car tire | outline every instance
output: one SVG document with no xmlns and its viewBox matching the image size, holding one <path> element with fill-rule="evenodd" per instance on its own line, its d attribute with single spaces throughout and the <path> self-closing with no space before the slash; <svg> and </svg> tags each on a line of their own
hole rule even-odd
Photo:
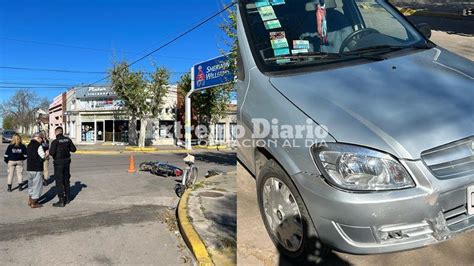
<svg viewBox="0 0 474 266">
<path fill-rule="evenodd" d="M 271 238 L 274 244 L 282 255 L 293 261 L 297 261 L 302 264 L 307 264 L 320 263 L 325 256 L 329 253 L 330 249 L 320 241 L 316 230 L 301 197 L 292 180 L 279 164 L 270 158 L 263 166 L 257 178 L 257 195 L 259 208 L 265 227 Z M 291 194 L 284 190 L 288 197 L 288 201 L 293 207 L 298 206 L 299 216 L 292 214 L 288 218 L 288 215 L 272 215 L 279 212 L 270 207 L 271 203 L 266 198 L 270 193 L 264 194 L 264 190 L 268 191 L 272 184 L 277 184 L 282 191 L 285 185 Z M 289 223 L 297 224 L 299 220 L 300 225 L 295 227 L 301 229 L 301 243 L 297 249 L 295 245 L 291 246 L 290 241 L 282 241 L 282 235 L 287 235 L 289 232 L 284 232 L 286 228 L 290 228 Z M 274 230 L 270 224 L 271 216 L 277 216 L 274 220 L 280 219 L 282 224 L 275 226 L 281 229 Z M 297 232 L 292 238 L 295 241 L 299 236 Z M 267 202 L 267 212 L 265 208 L 265 202 Z M 273 203 L 273 205 L 282 205 Z M 284 194 L 283 190 L 280 194 Z M 284 246 L 283 242 L 287 243 Z M 280 196 L 273 196 L 276 198 Z M 279 231 L 283 232 L 281 235 Z M 276 199 L 271 200 L 278 201 Z"/>
</svg>

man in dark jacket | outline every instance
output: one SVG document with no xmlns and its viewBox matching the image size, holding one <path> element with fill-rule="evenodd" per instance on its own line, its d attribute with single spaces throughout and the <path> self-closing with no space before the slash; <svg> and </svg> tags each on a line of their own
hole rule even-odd
<svg viewBox="0 0 474 266">
<path fill-rule="evenodd" d="M 52 142 L 49 150 L 49 154 L 54 160 L 54 176 L 56 184 L 58 191 L 58 195 L 59 201 L 53 204 L 54 207 L 63 207 L 67 204 L 70 199 L 70 176 L 71 152 L 76 152 L 76 148 L 72 141 L 68 138 L 63 135 L 63 127 L 58 127 L 55 131 L 56 139 Z"/>
<path fill-rule="evenodd" d="M 43 206 L 38 203 L 38 198 L 39 199 L 42 193 L 43 183 L 42 185 L 43 177 L 43 162 L 45 158 L 45 152 L 41 144 L 42 140 L 40 132 L 33 135 L 33 136 L 30 142 L 27 147 L 27 153 L 28 157 L 27 162 L 28 184 L 28 192 L 29 196 L 28 205 L 32 208 L 39 208 Z"/>
</svg>

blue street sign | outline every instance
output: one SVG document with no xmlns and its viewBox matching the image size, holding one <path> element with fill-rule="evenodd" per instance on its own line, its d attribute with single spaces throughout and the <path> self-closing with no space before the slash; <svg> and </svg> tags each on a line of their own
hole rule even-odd
<svg viewBox="0 0 474 266">
<path fill-rule="evenodd" d="M 228 54 L 195 65 L 193 68 L 194 76 L 194 90 L 200 90 L 229 83 L 234 80 L 234 74 L 230 71 L 231 65 L 230 56 Z"/>
</svg>

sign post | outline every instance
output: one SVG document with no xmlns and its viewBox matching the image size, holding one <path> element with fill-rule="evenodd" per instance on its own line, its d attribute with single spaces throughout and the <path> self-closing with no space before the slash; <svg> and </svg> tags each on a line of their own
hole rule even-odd
<svg viewBox="0 0 474 266">
<path fill-rule="evenodd" d="M 231 67 L 230 54 L 228 54 L 194 65 L 191 69 L 191 88 L 185 98 L 185 148 L 188 150 L 192 150 L 192 126 L 191 119 L 192 121 L 191 108 L 191 95 L 195 92 L 230 83 L 234 80 L 234 75 L 231 71 Z"/>
<path fill-rule="evenodd" d="M 191 120 L 192 122 L 191 107 L 191 95 L 195 92 L 195 88 L 194 65 L 191 69 L 191 88 L 189 92 L 187 94 L 185 98 L 185 146 L 186 150 L 192 150 L 191 139 L 192 141 L 192 125 Z"/>
</svg>

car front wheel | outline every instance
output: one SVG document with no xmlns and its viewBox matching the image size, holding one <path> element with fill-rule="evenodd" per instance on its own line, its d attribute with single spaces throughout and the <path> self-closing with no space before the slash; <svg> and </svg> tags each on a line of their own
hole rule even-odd
<svg viewBox="0 0 474 266">
<path fill-rule="evenodd" d="M 261 215 L 268 233 L 281 254 L 293 260 L 297 260 L 303 263 L 320 263 L 323 257 L 328 253 L 329 249 L 319 241 L 319 238 L 300 195 L 291 179 L 281 167 L 280 165 L 273 160 L 268 160 L 262 168 L 257 178 L 257 195 Z"/>
</svg>

